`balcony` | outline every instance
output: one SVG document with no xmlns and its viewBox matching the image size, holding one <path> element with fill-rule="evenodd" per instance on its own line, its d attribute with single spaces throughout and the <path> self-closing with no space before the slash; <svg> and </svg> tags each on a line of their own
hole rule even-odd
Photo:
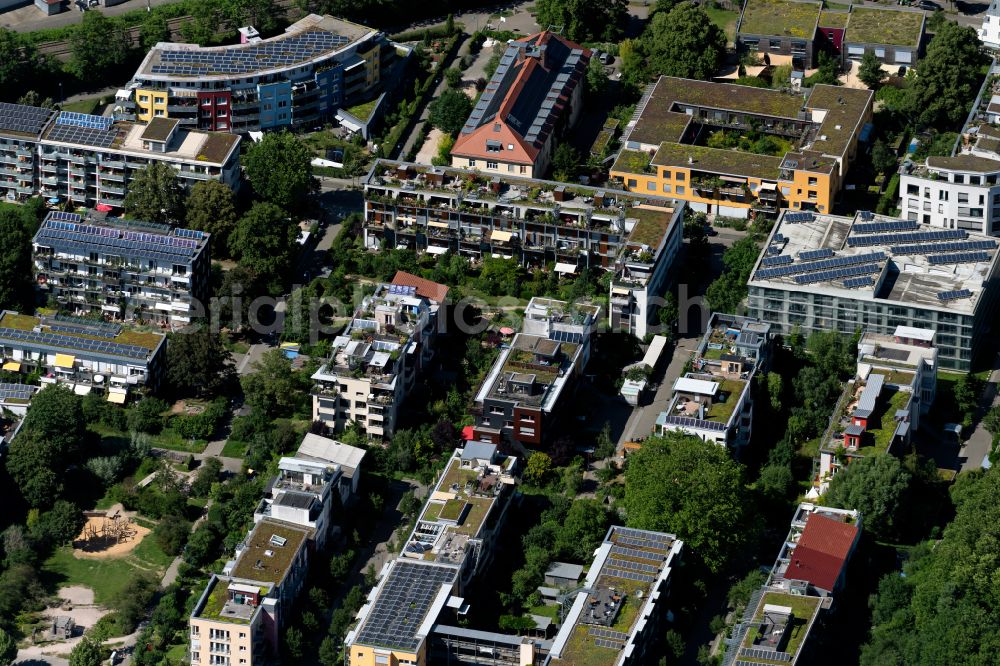
<svg viewBox="0 0 1000 666">
<path fill-rule="evenodd" d="M 120 195 L 124 196 L 125 192 L 124 187 L 106 185 L 102 183 L 100 186 L 101 193 L 108 193 Z"/>
</svg>

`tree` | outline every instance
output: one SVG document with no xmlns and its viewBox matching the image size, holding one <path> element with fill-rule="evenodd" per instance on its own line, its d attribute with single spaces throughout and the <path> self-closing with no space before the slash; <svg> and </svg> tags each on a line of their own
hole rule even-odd
<svg viewBox="0 0 1000 666">
<path fill-rule="evenodd" d="M 223 12 L 231 20 L 234 25 L 241 26 L 252 25 L 262 33 L 271 33 L 278 27 L 278 10 L 273 0 L 227 0 L 223 5 Z"/>
<path fill-rule="evenodd" d="M 37 542 L 53 547 L 60 546 L 72 542 L 80 533 L 85 523 L 85 518 L 79 507 L 68 501 L 60 500 L 55 502 L 51 509 L 40 514 L 38 520 L 32 525 L 30 530 L 32 538 Z"/>
<path fill-rule="evenodd" d="M 868 87 L 874 89 L 878 87 L 886 77 L 886 73 L 882 68 L 880 62 L 873 52 L 866 51 L 860 63 L 858 70 L 858 78 Z"/>
<path fill-rule="evenodd" d="M 223 19 L 219 4 L 212 2 L 199 2 L 193 4 L 190 10 L 191 19 L 181 26 L 181 33 L 186 42 L 194 43 L 204 46 L 210 44 L 216 40 L 216 31 L 219 27 Z"/>
<path fill-rule="evenodd" d="M 164 414 L 169 409 L 169 405 L 161 399 L 150 396 L 146 396 L 132 406 L 127 412 L 127 425 L 129 430 L 133 432 L 156 434 L 162 429 L 164 422 Z"/>
<path fill-rule="evenodd" d="M 70 60 L 64 65 L 68 72 L 83 81 L 93 81 L 107 76 L 112 69 L 124 63 L 130 50 L 129 36 L 120 24 L 113 21 L 100 12 L 85 12 L 81 22 L 71 34 L 69 39 L 70 51 Z"/>
<path fill-rule="evenodd" d="M 783 382 L 782 376 L 779 373 L 773 372 L 767 372 L 767 386 L 770 405 L 773 412 L 780 413 L 782 406 Z"/>
<path fill-rule="evenodd" d="M 454 136 L 461 130 L 472 110 L 472 102 L 462 90 L 447 89 L 431 102 L 428 119 L 433 126 L 450 135 Z"/>
<path fill-rule="evenodd" d="M 71 651 L 69 660 L 70 666 L 102 666 L 103 661 L 101 644 L 97 641 L 89 636 L 85 636 Z"/>
<path fill-rule="evenodd" d="M 143 49 L 147 51 L 153 48 L 157 43 L 170 41 L 171 33 L 166 18 L 162 12 L 148 12 L 140 24 L 140 42 Z"/>
<path fill-rule="evenodd" d="M 589 98 L 593 99 L 600 96 L 607 88 L 609 80 L 606 72 L 604 66 L 598 58 L 592 57 L 588 65 L 585 81 L 585 91 Z"/>
<path fill-rule="evenodd" d="M 978 92 L 982 80 L 981 69 L 987 60 L 980 50 L 980 45 L 974 28 L 961 26 L 949 21 L 944 23 L 929 44 L 926 55 L 917 65 L 915 78 L 908 89 L 904 112 L 921 127 L 932 126 L 941 129 L 961 123 L 968 113 L 971 104 Z"/>
<path fill-rule="evenodd" d="M 871 158 L 873 168 L 880 173 L 887 174 L 894 172 L 898 164 L 896 155 L 881 139 L 877 139 L 872 147 Z"/>
<path fill-rule="evenodd" d="M 0 309 L 33 310 L 34 292 L 32 282 L 31 243 L 31 234 L 27 226 L 25 217 L 18 208 L 7 207 L 0 209 Z"/>
<path fill-rule="evenodd" d="M 285 650 L 289 658 L 295 663 L 300 662 L 304 656 L 306 639 L 301 630 L 295 626 L 290 626 L 284 630 L 283 635 Z"/>
<path fill-rule="evenodd" d="M 888 455 L 873 455 L 853 461 L 833 477 L 825 499 L 831 506 L 859 510 L 863 516 L 863 527 L 879 538 L 884 538 L 892 535 L 897 523 L 897 515 L 907 504 L 906 499 L 910 488 L 911 476 L 896 457 Z"/>
<path fill-rule="evenodd" d="M 997 405 L 990 408 L 982 420 L 983 427 L 989 432 L 994 435 L 1000 434 L 1000 405 Z"/>
<path fill-rule="evenodd" d="M 192 494 L 196 497 L 207 497 L 213 484 L 219 481 L 219 476 L 222 470 L 222 463 L 218 458 L 212 457 L 204 459 L 199 468 L 195 479 L 190 488 Z"/>
<path fill-rule="evenodd" d="M 266 201 L 277 206 L 281 209 L 291 211 L 303 209 L 308 200 L 308 195 L 314 191 L 316 186 L 311 163 L 313 155 L 307 146 L 294 135 L 287 131 L 276 133 L 267 133 L 262 140 L 249 148 L 242 158 L 245 172 L 256 193 Z"/>
<path fill-rule="evenodd" d="M 446 18 L 445 27 L 445 31 L 448 36 L 454 35 L 455 31 L 455 23 L 453 14 L 449 13 Z"/>
<path fill-rule="evenodd" d="M 137 173 L 130 182 L 125 199 L 125 209 L 128 216 L 141 220 L 167 224 L 173 224 L 182 218 L 183 202 L 183 191 L 177 179 L 176 171 L 166 163 L 155 161 Z"/>
<path fill-rule="evenodd" d="M 709 80 L 717 71 L 726 48 L 726 35 L 705 13 L 701 7 L 690 2 L 682 2 L 667 14 L 659 13 L 655 14 L 643 34 L 643 42 L 648 53 L 650 68 L 655 74 L 702 80 Z"/>
<path fill-rule="evenodd" d="M 264 354 L 253 366 L 253 372 L 243 376 L 241 380 L 247 403 L 256 410 L 260 410 L 272 418 L 280 416 L 289 416 L 302 405 L 303 391 L 308 388 L 302 384 L 308 383 L 308 375 L 297 374 L 292 368 L 289 361 L 279 349 L 272 349 Z M 305 381 L 299 378 L 305 376 Z"/>
<path fill-rule="evenodd" d="M 462 84 L 463 76 L 461 70 L 453 67 L 445 70 L 444 75 L 448 89 L 460 89 Z"/>
<path fill-rule="evenodd" d="M 641 449 L 628 458 L 625 475 L 625 494 L 623 503 L 629 527 L 676 533 L 714 574 L 722 571 L 731 557 L 740 552 L 750 537 L 751 527 L 749 501 L 745 487 L 743 466 L 731 459 L 725 448 L 693 436 L 670 432 L 667 436 L 647 438 Z"/>
<path fill-rule="evenodd" d="M 545 481 L 551 471 L 552 463 L 550 456 L 542 452 L 534 452 L 529 457 L 525 469 L 524 476 L 527 481 L 539 485 Z"/>
<path fill-rule="evenodd" d="M 298 228 L 279 206 L 269 203 L 255 203 L 239 221 L 228 242 L 232 256 L 238 259 L 240 265 L 255 274 L 259 285 L 272 295 L 283 294 L 285 281 L 289 278 L 297 248 Z"/>
<path fill-rule="evenodd" d="M 213 254 L 225 253 L 230 235 L 236 227 L 237 215 L 233 192 L 230 188 L 215 180 L 205 180 L 197 183 L 193 186 L 186 200 L 186 224 L 188 228 L 199 230 L 212 234 L 212 244 Z"/>
<path fill-rule="evenodd" d="M 157 543 L 166 555 L 175 556 L 181 552 L 191 532 L 191 523 L 179 516 L 173 515 L 162 516 L 153 533 Z"/>
<path fill-rule="evenodd" d="M 573 146 L 566 142 L 560 142 L 554 152 L 552 160 L 553 179 L 563 181 L 572 181 L 579 167 L 580 159 L 579 154 Z"/>
<path fill-rule="evenodd" d="M 578 42 L 606 40 L 611 41 L 620 36 L 622 26 L 627 16 L 627 0 L 539 0 L 535 5 L 536 19 L 539 26 L 543 29 L 554 27 L 570 39 Z"/>
<path fill-rule="evenodd" d="M 706 291 L 706 298 L 712 310 L 718 312 L 736 313 L 747 295 L 747 280 L 759 253 L 759 249 L 755 240 L 751 236 L 739 240 L 726 250 L 723 256 L 723 273 L 709 285 Z"/>
<path fill-rule="evenodd" d="M 13 637 L 0 627 L 0 666 L 10 666 L 17 657 L 17 644 Z"/>
<path fill-rule="evenodd" d="M 220 337 L 211 331 L 209 326 L 204 326 L 197 330 L 174 333 L 170 335 L 167 350 L 167 379 L 174 391 L 183 396 L 214 395 L 231 382 L 235 376 L 231 353 L 225 347 Z"/>
<path fill-rule="evenodd" d="M 571 504 L 556 538 L 555 549 L 559 556 L 579 560 L 587 560 L 601 543 L 606 533 L 609 521 L 608 512 L 599 500 L 579 499 Z"/>
<path fill-rule="evenodd" d="M 35 68 L 37 54 L 34 44 L 20 34 L 6 28 L 0 28 L 0 89 L 8 91 L 19 90 L 29 79 Z"/>
</svg>

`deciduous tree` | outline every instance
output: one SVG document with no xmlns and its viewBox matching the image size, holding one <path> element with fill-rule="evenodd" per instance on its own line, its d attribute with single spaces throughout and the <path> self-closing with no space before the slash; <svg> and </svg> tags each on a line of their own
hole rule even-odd
<svg viewBox="0 0 1000 666">
<path fill-rule="evenodd" d="M 182 218 L 184 194 L 173 168 L 165 163 L 156 161 L 138 172 L 130 182 L 125 199 L 125 209 L 128 216 L 136 219 L 167 224 L 174 224 Z"/>
<path fill-rule="evenodd" d="M 71 34 L 69 41 L 71 51 L 70 60 L 65 66 L 66 70 L 81 80 L 87 81 L 107 75 L 111 69 L 125 63 L 130 47 L 128 36 L 123 28 L 100 12 L 85 12 L 81 22 Z"/>
<path fill-rule="evenodd" d="M 922 127 L 934 126 L 941 129 L 961 123 L 968 113 L 981 85 L 982 77 L 981 69 L 987 60 L 980 50 L 980 45 L 974 28 L 947 21 L 941 27 L 929 44 L 926 55 L 916 66 L 917 75 L 908 89 L 905 112 Z"/>
<path fill-rule="evenodd" d="M 93 638 L 85 636 L 71 651 L 69 660 L 70 666 L 101 666 L 103 661 L 101 644 Z"/>
<path fill-rule="evenodd" d="M 167 350 L 167 379 L 173 389 L 180 395 L 215 395 L 234 378 L 231 353 L 224 346 L 220 337 L 206 326 L 198 330 L 171 334 Z"/>
<path fill-rule="evenodd" d="M 0 627 L 0 666 L 9 666 L 16 659 L 18 650 L 16 642 L 13 637 Z"/>
<path fill-rule="evenodd" d="M 858 69 L 858 78 L 867 86 L 873 89 L 879 86 L 886 76 L 886 72 L 881 67 L 881 63 L 872 51 L 864 53 Z"/>
<path fill-rule="evenodd" d="M 242 160 L 246 174 L 253 187 L 254 191 L 266 201 L 286 210 L 301 210 L 307 202 L 309 194 L 314 191 L 316 185 L 311 162 L 314 156 L 306 145 L 287 130 L 279 133 L 267 133 L 259 143 L 249 147 Z"/>
<path fill-rule="evenodd" d="M 911 476 L 896 457 L 888 455 L 872 455 L 853 462 L 833 477 L 825 500 L 832 506 L 858 510 L 863 514 L 863 527 L 880 538 L 891 537 L 897 522 L 897 517 L 907 504 L 906 499 L 910 488 Z"/>
<path fill-rule="evenodd" d="M 446 133 L 454 136 L 460 131 L 472 110 L 472 102 L 462 90 L 448 89 L 431 102 L 429 112 L 428 120 L 435 127 Z"/>
<path fill-rule="evenodd" d="M 279 206 L 268 203 L 256 203 L 239 221 L 229 240 L 229 247 L 233 257 L 237 258 L 241 266 L 256 275 L 258 284 L 270 294 L 275 295 L 282 293 L 285 281 L 289 278 L 297 247 L 298 228 Z"/>
<path fill-rule="evenodd" d="M 643 34 L 643 41 L 647 52 L 650 69 L 656 74 L 703 80 L 709 80 L 718 69 L 726 47 L 726 34 L 707 16 L 701 7 L 690 2 L 682 2 L 667 13 L 656 13 Z"/>
<path fill-rule="evenodd" d="M 16 208 L 7 207 L 0 209 L 0 309 L 33 310 L 34 293 L 32 283 L 31 242 L 31 233 L 24 215 Z"/>
<path fill-rule="evenodd" d="M 213 179 L 197 182 L 192 188 L 186 200 L 186 223 L 188 228 L 199 230 L 212 234 L 212 246 L 213 256 L 220 255 L 225 256 L 230 235 L 236 227 L 237 213 L 232 189 Z"/>
<path fill-rule="evenodd" d="M 552 467 L 552 460 L 545 452 L 534 452 L 529 457 L 525 469 L 524 476 L 527 481 L 536 484 L 541 484 L 547 479 Z"/>
<path fill-rule="evenodd" d="M 575 41 L 613 40 L 620 36 L 622 26 L 627 16 L 627 0 L 539 0 L 535 6 L 537 23 L 544 29 L 551 27 L 561 28 L 562 34 Z"/>
<path fill-rule="evenodd" d="M 23 37 L 20 33 L 4 28 L 0 28 L 0 90 L 11 91 L 19 90 L 28 80 L 34 70 L 37 57 L 37 53 L 33 43 Z"/>
</svg>

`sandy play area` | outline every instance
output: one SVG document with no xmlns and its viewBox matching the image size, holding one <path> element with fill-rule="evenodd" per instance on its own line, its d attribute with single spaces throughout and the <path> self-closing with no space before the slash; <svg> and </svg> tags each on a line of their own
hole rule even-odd
<svg viewBox="0 0 1000 666">
<path fill-rule="evenodd" d="M 121 557 L 133 551 L 151 530 L 132 521 L 132 516 L 112 509 L 105 515 L 88 515 L 88 519 L 80 534 L 73 542 L 74 557 L 100 559 Z"/>
</svg>

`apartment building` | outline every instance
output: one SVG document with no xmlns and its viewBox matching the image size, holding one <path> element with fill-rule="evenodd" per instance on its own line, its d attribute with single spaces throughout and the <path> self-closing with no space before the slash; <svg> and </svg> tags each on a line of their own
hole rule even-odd
<svg viewBox="0 0 1000 666">
<path fill-rule="evenodd" d="M 94 392 L 105 394 L 110 402 L 124 405 L 130 392 L 157 389 L 165 372 L 166 338 L 162 333 L 133 331 L 120 324 L 78 319 L 63 315 L 29 316 L 10 311 L 0 311 L 0 358 L 4 372 L 24 375 L 39 374 L 41 384 L 61 384 L 73 389 L 79 396 Z"/>
<path fill-rule="evenodd" d="M 840 592 L 845 584 L 847 566 L 856 549 L 860 537 L 862 516 L 858 511 L 832 508 L 803 502 L 796 510 L 787 536 L 765 584 L 753 594 L 744 614 L 735 625 L 731 635 L 726 641 L 726 650 L 722 662 L 724 666 L 766 666 L 778 663 L 790 664 L 813 663 L 807 651 L 809 634 L 816 628 L 822 612 L 830 608 L 834 600 L 833 595 Z"/>
<path fill-rule="evenodd" d="M 787 336 L 797 327 L 804 335 L 816 330 L 836 330 L 850 336 L 860 329 L 876 335 L 892 335 L 898 326 L 935 330 L 939 368 L 967 371 L 984 345 L 995 313 L 997 261 L 996 240 L 959 229 L 936 229 L 911 220 L 895 220 L 860 211 L 854 218 L 785 211 L 774 227 L 749 279 L 748 315 L 771 324 L 775 331 Z"/>
<path fill-rule="evenodd" d="M 993 0 L 990 4 L 984 16 L 982 26 L 979 32 L 979 37 L 984 46 L 994 49 L 1000 48 L 1000 0 Z"/>
<path fill-rule="evenodd" d="M 885 454 L 901 455 L 907 452 L 913 432 L 920 428 L 921 417 L 927 414 L 935 398 L 937 353 L 934 343 L 935 331 L 899 325 L 892 336 L 865 334 L 859 344 L 857 371 L 838 402 L 829 426 L 821 438 L 817 473 L 814 479 L 814 489 L 806 496 L 817 497 L 826 491 L 834 475 L 853 461 L 866 456 Z"/>
<path fill-rule="evenodd" d="M 692 362 L 692 371 L 674 381 L 672 397 L 665 411 L 658 415 L 654 428 L 654 434 L 661 435 L 667 432 L 684 432 L 721 445 L 739 449 L 748 444 L 752 435 L 753 413 L 752 384 L 758 370 L 766 370 L 770 360 L 772 333 L 770 324 L 757 320 L 714 312 Z"/>
<path fill-rule="evenodd" d="M 815 67 L 820 45 L 818 41 L 818 26 L 823 3 L 804 0 L 746 0 L 737 28 L 736 41 L 737 49 L 761 56 L 771 65 L 790 64 L 795 70 L 802 71 Z"/>
<path fill-rule="evenodd" d="M 339 534 L 338 516 L 333 515 L 333 506 L 347 507 L 356 496 L 360 465 L 365 455 L 365 450 L 337 442 L 308 432 L 296 453 L 279 459 L 277 476 L 269 482 L 265 493 L 254 512 L 254 521 L 258 522 L 267 518 L 312 529 L 316 549 L 323 549 L 334 530 Z"/>
<path fill-rule="evenodd" d="M 332 17 L 310 14 L 288 27 L 284 33 L 268 39 L 253 38 L 239 44 L 210 47 L 169 42 L 157 43 L 148 53 L 126 88 L 117 93 L 116 116 L 146 123 L 156 118 L 175 118 L 185 127 L 235 133 L 315 125 L 333 118 L 339 108 L 352 106 L 377 96 L 386 72 L 396 60 L 396 47 L 380 31 Z"/>
<path fill-rule="evenodd" d="M 687 201 L 693 210 L 743 218 L 759 214 L 774 215 L 782 208 L 829 213 L 872 116 L 872 91 L 816 84 L 806 96 L 775 90 L 662 76 L 646 90 L 622 136 L 622 147 L 609 175 L 629 192 L 664 195 Z M 762 139 L 772 135 L 793 148 L 776 154 L 764 154 L 715 146 Z"/>
<path fill-rule="evenodd" d="M 39 287 L 57 301 L 62 308 L 78 313 L 98 312 L 105 318 L 155 323 L 165 326 L 183 326 L 206 314 L 210 275 L 210 235 L 196 230 L 174 229 L 165 225 L 112 218 L 96 213 L 84 215 L 54 211 L 46 216 L 33 240 L 33 259 Z"/>
<path fill-rule="evenodd" d="M 99 206 L 122 210 L 129 184 L 139 171 L 156 162 L 167 164 L 176 171 L 178 181 L 185 189 L 202 180 L 216 180 L 234 189 L 240 184 L 239 155 L 239 137 L 227 134 L 186 130 L 164 118 L 148 126 L 116 121 L 110 118 L 0 102 L 0 195 L 11 201 L 19 201 L 34 196 L 91 208 Z"/>
<path fill-rule="evenodd" d="M 684 543 L 672 534 L 612 526 L 597 550 L 581 590 L 572 597 L 572 604 L 552 644 L 545 666 L 571 666 L 579 664 L 605 664 L 609 666 L 637 666 L 650 663 L 656 659 L 649 649 L 660 637 L 664 629 L 673 570 L 680 562 Z"/>
<path fill-rule="evenodd" d="M 492 560 L 494 543 L 510 509 L 516 478 L 517 458 L 499 455 L 495 446 L 471 442 L 455 451 L 427 500 L 399 556 L 384 566 L 378 583 L 357 615 L 357 623 L 345 636 L 345 663 L 351 666 L 373 666 L 383 664 L 421 666 L 446 663 L 535 665 L 541 642 L 457 627 L 459 618 L 468 613 L 469 601 L 462 597 L 468 585 Z M 493 645 L 487 653 L 476 648 Z"/>
<path fill-rule="evenodd" d="M 190 643 L 189 654 L 191 666 L 252 666 L 269 663 L 280 653 L 280 639 L 291 605 L 303 585 L 308 567 L 312 530 L 265 518 L 255 525 L 244 542 L 237 546 L 235 559 L 226 564 L 221 575 L 214 574 L 193 608 L 189 621 Z"/>
<path fill-rule="evenodd" d="M 842 51 L 846 62 L 853 61 L 855 68 L 866 53 L 872 54 L 890 71 L 897 70 L 899 66 L 913 67 L 923 54 L 926 41 L 924 12 L 918 9 L 860 6 L 852 6 L 843 41 Z"/>
<path fill-rule="evenodd" d="M 637 195 L 535 179 L 504 176 L 484 176 L 468 170 L 440 168 L 379 160 L 365 180 L 364 243 L 370 249 L 401 247 L 436 255 L 451 252 L 475 261 L 491 256 L 515 259 L 527 266 L 543 268 L 551 264 L 559 275 L 569 278 L 585 269 L 614 271 L 610 292 L 612 306 L 608 312 L 611 328 L 644 338 L 655 324 L 659 298 L 665 292 L 675 259 L 683 241 L 684 203 L 667 197 Z"/>
<path fill-rule="evenodd" d="M 482 441 L 513 446 L 520 450 L 535 449 L 545 445 L 552 437 L 562 408 L 572 395 L 577 377 L 582 373 L 590 357 L 591 340 L 600 312 L 600 307 L 536 297 L 530 301 L 525 309 L 522 329 L 501 352 L 475 397 L 473 438 Z"/>
<path fill-rule="evenodd" d="M 395 430 L 403 403 L 415 385 L 417 377 L 433 356 L 441 303 L 419 294 L 417 285 L 393 283 L 380 285 L 374 294 L 366 296 L 343 333 L 334 339 L 330 358 L 312 377 L 315 383 L 313 394 L 313 421 L 320 421 L 332 431 L 341 431 L 356 422 L 372 439 L 390 438 Z M 447 293 L 447 287 L 436 285 L 436 293 Z"/>
<path fill-rule="evenodd" d="M 530 177 L 543 177 L 547 171 L 556 142 L 577 122 L 582 106 L 583 83 L 591 56 L 591 51 L 552 32 L 545 31 L 528 37 L 509 42 L 494 72 L 451 149 L 452 165 L 491 173 L 514 174 Z"/>
</svg>

